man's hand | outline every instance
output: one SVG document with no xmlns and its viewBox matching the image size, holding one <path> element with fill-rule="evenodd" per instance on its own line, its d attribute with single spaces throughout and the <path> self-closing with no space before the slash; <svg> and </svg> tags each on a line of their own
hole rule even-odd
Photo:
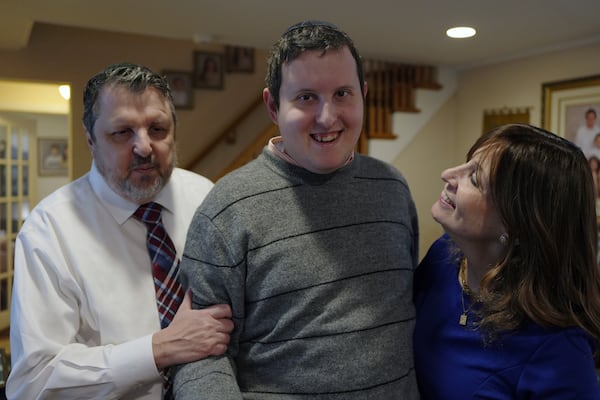
<svg viewBox="0 0 600 400">
<path fill-rule="evenodd" d="M 192 310 L 191 294 L 188 290 L 173 320 L 168 327 L 155 333 L 152 338 L 152 343 L 155 362 L 159 369 L 178 364 L 195 361 L 213 355 L 221 355 L 226 351 L 234 325 L 231 320 L 232 314 L 230 306 L 225 304 L 216 305 L 200 310 Z"/>
</svg>

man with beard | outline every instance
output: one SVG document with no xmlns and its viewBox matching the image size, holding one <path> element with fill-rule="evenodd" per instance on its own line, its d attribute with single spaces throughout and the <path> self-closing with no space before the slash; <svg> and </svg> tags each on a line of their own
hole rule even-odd
<svg viewBox="0 0 600 400">
<path fill-rule="evenodd" d="M 169 366 L 224 353 L 233 327 L 229 305 L 219 305 L 203 310 L 192 310 L 190 295 L 178 289 L 178 264 L 192 215 L 213 185 L 209 180 L 193 173 L 176 168 L 175 139 L 176 116 L 169 87 L 164 79 L 144 66 L 129 64 L 117 64 L 110 66 L 90 79 L 85 89 L 83 122 L 93 160 L 90 171 L 82 177 L 61 188 L 40 202 L 27 219 L 18 235 L 15 245 L 15 275 L 11 315 L 12 370 L 7 385 L 7 397 L 15 399 L 59 398 L 64 399 L 161 399 L 168 384 Z M 172 252 L 166 271 L 167 284 L 152 274 L 158 262 L 146 242 L 151 231 L 157 247 L 170 242 Z M 162 235 L 148 227 L 145 217 L 156 214 Z"/>
</svg>

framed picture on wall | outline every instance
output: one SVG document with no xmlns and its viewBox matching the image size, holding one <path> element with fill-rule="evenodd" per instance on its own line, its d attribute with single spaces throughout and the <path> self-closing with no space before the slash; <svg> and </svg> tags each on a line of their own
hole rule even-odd
<svg viewBox="0 0 600 400">
<path fill-rule="evenodd" d="M 197 51 L 194 54 L 194 87 L 204 89 L 214 89 L 221 90 L 224 86 L 223 72 L 224 68 L 223 54 L 207 52 Z"/>
<path fill-rule="evenodd" d="M 596 188 L 596 201 L 597 221 L 600 227 L 600 96 L 600 75 L 547 83 L 542 85 L 542 126 L 547 129 L 560 135 L 575 143 L 582 151 L 588 160 Z"/>
<path fill-rule="evenodd" d="M 227 72 L 233 72 L 254 73 L 254 48 L 248 47 L 231 46 L 227 46 L 225 56 L 226 64 L 226 68 Z"/>
<path fill-rule="evenodd" d="M 68 140 L 65 138 L 44 138 L 38 138 L 38 172 L 40 176 L 68 176 Z"/>
<path fill-rule="evenodd" d="M 176 108 L 189 109 L 193 107 L 193 91 L 192 72 L 184 71 L 178 71 L 166 70 L 162 72 L 169 84 L 173 98 L 173 103 Z"/>
<path fill-rule="evenodd" d="M 600 126 L 600 95 L 600 75 L 546 83 L 542 84 L 542 127 L 577 143 L 577 133 L 580 128 L 591 123 L 590 127 L 593 131 L 594 126 Z M 589 110 L 593 110 L 597 117 L 593 123 L 586 120 L 586 115 Z M 582 143 L 578 144 L 582 146 L 588 146 Z M 585 151 L 589 149 L 581 147 Z"/>
</svg>

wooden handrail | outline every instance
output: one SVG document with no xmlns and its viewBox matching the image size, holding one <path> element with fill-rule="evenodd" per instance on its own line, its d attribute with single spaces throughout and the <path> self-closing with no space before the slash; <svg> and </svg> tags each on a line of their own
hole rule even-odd
<svg viewBox="0 0 600 400">
<path fill-rule="evenodd" d="M 263 101 L 262 95 L 254 101 L 237 117 L 224 129 L 221 132 L 218 136 L 195 157 L 183 168 L 190 170 L 204 158 L 208 154 L 214 150 L 219 144 L 221 142 L 228 139 L 229 134 L 244 120 L 260 105 Z"/>
<path fill-rule="evenodd" d="M 234 170 L 244 165 L 259 155 L 272 137 L 279 135 L 279 127 L 273 123 L 263 131 L 263 133 L 256 138 L 253 143 L 248 146 L 217 176 L 217 179 Z"/>
<path fill-rule="evenodd" d="M 437 71 L 435 66 L 398 64 L 382 61 L 364 60 L 365 79 L 369 82 L 369 92 L 365 104 L 365 121 L 360 140 L 357 147 L 357 151 L 365 153 L 369 150 L 367 144 L 369 138 L 395 139 L 396 135 L 392 133 L 392 113 L 397 112 L 420 112 L 415 105 L 415 88 L 438 90 L 442 87 L 437 81 Z M 262 96 L 258 97 L 223 130 L 218 136 L 183 168 L 192 169 L 223 141 L 231 140 L 231 134 L 263 101 Z M 275 126 L 271 126 L 264 132 L 223 170 L 222 175 L 244 164 L 256 156 L 258 151 L 264 146 L 265 141 L 276 134 Z"/>
<path fill-rule="evenodd" d="M 424 65 L 407 65 L 375 60 L 365 60 L 364 64 L 365 78 L 368 82 L 369 89 L 366 101 L 365 124 L 364 129 L 368 138 L 396 139 L 396 135 L 392 133 L 392 113 L 397 112 L 420 112 L 415 103 L 415 89 L 419 88 L 436 90 L 442 88 L 437 82 L 437 71 L 434 66 Z"/>
</svg>

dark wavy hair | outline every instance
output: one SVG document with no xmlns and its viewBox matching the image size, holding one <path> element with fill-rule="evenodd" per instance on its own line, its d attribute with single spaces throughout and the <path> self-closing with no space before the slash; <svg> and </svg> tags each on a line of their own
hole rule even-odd
<svg viewBox="0 0 600 400">
<path fill-rule="evenodd" d="M 109 66 L 89 79 L 84 90 L 83 100 L 84 106 L 83 119 L 83 124 L 93 140 L 95 140 L 95 136 L 93 131 L 98 111 L 99 105 L 97 101 L 103 88 L 110 86 L 123 86 L 135 93 L 142 93 L 148 88 L 153 88 L 158 90 L 167 100 L 172 114 L 173 120 L 176 126 L 176 114 L 170 87 L 166 79 L 145 66 L 129 63 L 117 63 Z"/>
<path fill-rule="evenodd" d="M 281 37 L 273 46 L 268 57 L 268 67 L 265 82 L 274 100 L 276 107 L 279 108 L 280 100 L 279 94 L 282 81 L 282 68 L 283 64 L 293 61 L 304 51 L 316 50 L 325 52 L 330 49 L 341 49 L 344 47 L 348 47 L 356 63 L 357 73 L 362 94 L 364 99 L 364 75 L 362 63 L 359 53 L 350 37 L 336 26 L 328 22 L 320 21 L 303 21 L 288 28 Z"/>
<path fill-rule="evenodd" d="M 468 152 L 467 159 L 471 159 L 475 154 L 490 161 L 489 181 L 491 198 L 498 210 L 509 237 L 507 255 L 484 276 L 480 292 L 482 306 L 480 310 L 480 327 L 486 332 L 499 332 L 517 329 L 529 320 L 543 326 L 563 327 L 578 326 L 587 331 L 596 341 L 600 342 L 600 271 L 597 261 L 597 227 L 595 205 L 594 184 L 587 160 L 581 150 L 571 142 L 548 131 L 527 124 L 509 124 L 494 129 L 480 137 Z"/>
</svg>

